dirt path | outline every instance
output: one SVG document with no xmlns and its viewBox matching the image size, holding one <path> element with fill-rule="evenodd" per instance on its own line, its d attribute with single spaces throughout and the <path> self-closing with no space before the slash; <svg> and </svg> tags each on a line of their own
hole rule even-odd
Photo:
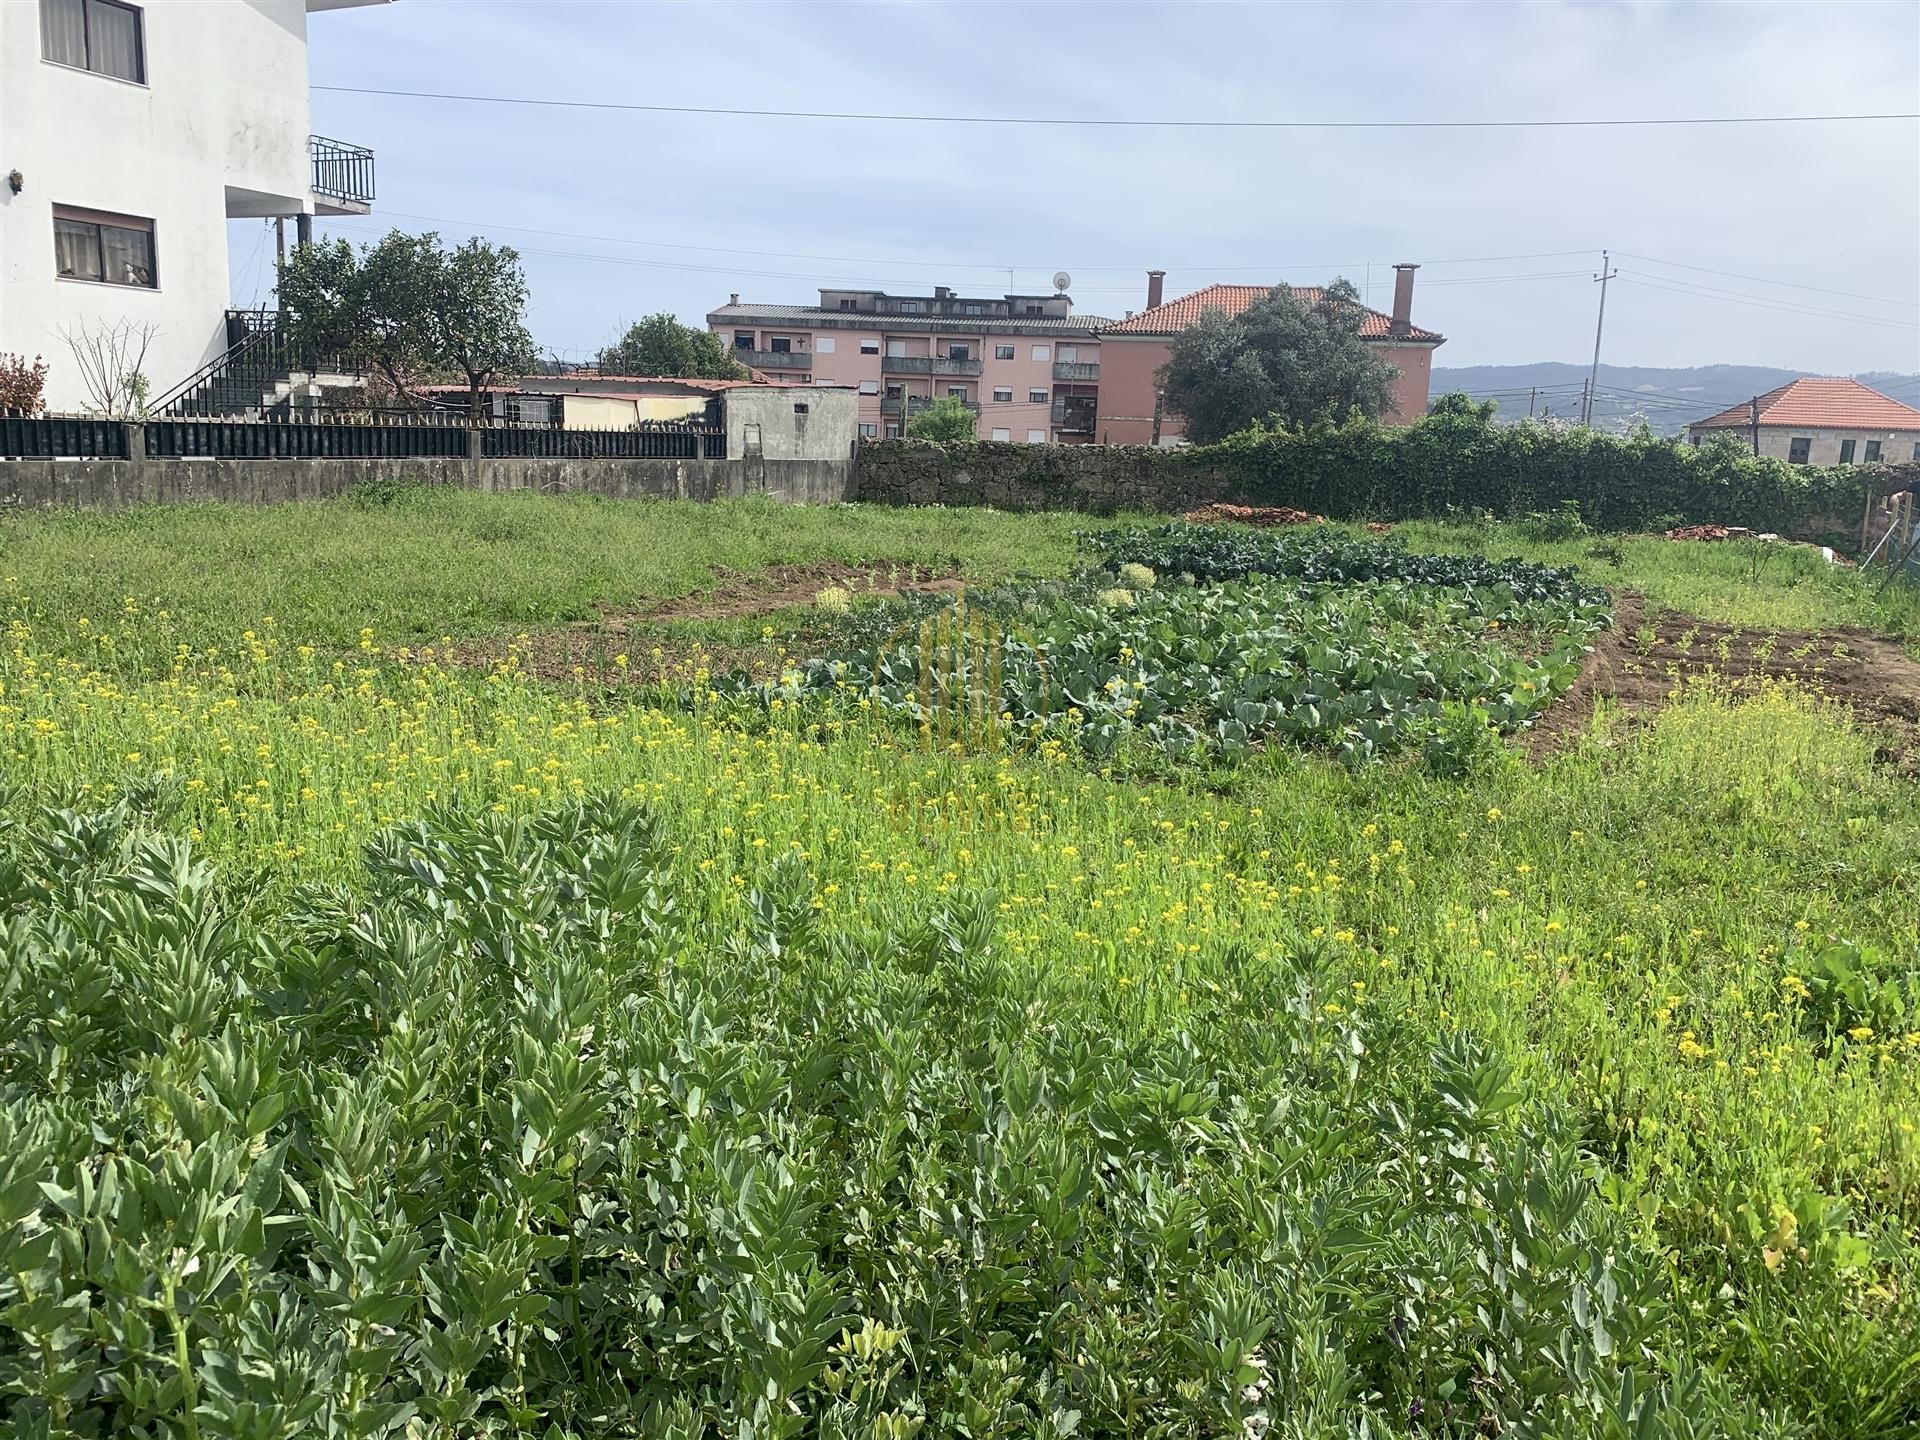
<svg viewBox="0 0 1920 1440">
<path fill-rule="evenodd" d="M 1735 689 L 1757 679 L 1790 680 L 1852 709 L 1865 721 L 1880 727 L 1886 737 L 1883 759 L 1920 756 L 1920 664 L 1907 657 L 1897 644 L 1852 626 L 1816 632 L 1739 628 L 1671 613 L 1648 619 L 1641 596 L 1626 591 L 1616 598 L 1616 625 L 1598 639 L 1576 682 L 1535 724 L 1525 738 L 1530 755 L 1538 759 L 1569 746 L 1586 727 L 1598 698 L 1609 698 L 1632 715 L 1651 716 L 1690 680 L 1710 678 Z"/>
</svg>

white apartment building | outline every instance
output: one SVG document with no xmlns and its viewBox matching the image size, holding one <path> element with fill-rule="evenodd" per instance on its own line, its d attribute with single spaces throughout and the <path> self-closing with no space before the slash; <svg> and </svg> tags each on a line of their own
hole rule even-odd
<svg viewBox="0 0 1920 1440">
<path fill-rule="evenodd" d="M 89 393 L 66 336 L 97 335 L 123 325 L 152 331 L 140 372 L 157 399 L 229 348 L 228 219 L 289 216 L 303 235 L 314 215 L 366 214 L 373 198 L 373 152 L 310 135 L 307 36 L 310 13 L 381 4 L 383 0 L 0 0 L 0 351 L 44 356 L 49 365 L 47 404 L 53 412 L 88 409 Z"/>
</svg>

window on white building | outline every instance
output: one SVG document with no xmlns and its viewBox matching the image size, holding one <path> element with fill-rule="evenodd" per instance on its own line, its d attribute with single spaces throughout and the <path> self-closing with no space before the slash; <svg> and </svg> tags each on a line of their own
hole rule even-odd
<svg viewBox="0 0 1920 1440">
<path fill-rule="evenodd" d="M 815 339 L 813 347 L 815 354 L 830 354 L 835 353 L 836 347 L 835 337 L 829 336 L 820 336 Z"/>
<path fill-rule="evenodd" d="M 993 398 L 996 403 L 1011 403 L 1013 396 L 1011 387 L 993 389 Z"/>
<path fill-rule="evenodd" d="M 1879 463 L 1882 458 L 1882 442 L 1877 440 L 1870 440 L 1865 442 L 1863 459 L 1865 463 Z"/>
<path fill-rule="evenodd" d="M 1838 463 L 1842 465 L 1850 465 L 1854 463 L 1856 441 L 1850 438 L 1840 441 L 1839 458 Z"/>
<path fill-rule="evenodd" d="M 1038 404 L 1049 403 L 1049 392 L 1044 389 L 1036 389 L 1029 390 L 1029 403 Z"/>
<path fill-rule="evenodd" d="M 1035 362 L 1046 362 L 1050 360 L 1050 347 L 1046 345 L 1034 345 L 1031 350 L 1031 359 Z"/>
<path fill-rule="evenodd" d="M 114 215 L 54 205 L 54 218 L 57 274 L 63 278 L 151 288 L 157 287 L 152 220 Z"/>
<path fill-rule="evenodd" d="M 996 427 L 991 430 L 990 437 L 993 441 L 1002 442 L 1009 442 L 1011 438 L 1011 432 L 1009 428 L 1002 428 Z"/>
<path fill-rule="evenodd" d="M 1810 453 L 1811 437 L 1791 437 L 1789 444 L 1788 463 L 1797 464 L 1804 464 L 1808 463 Z"/>
<path fill-rule="evenodd" d="M 1016 348 L 1009 343 L 995 346 L 995 358 L 1001 360 L 1011 360 L 1015 358 Z"/>
<path fill-rule="evenodd" d="M 50 61 L 142 84 L 146 81 L 142 11 L 137 7 L 112 0 L 40 0 L 43 57 Z"/>
<path fill-rule="evenodd" d="M 874 380 L 861 380 L 859 384 L 859 393 L 863 395 L 875 395 L 879 393 L 879 382 Z"/>
<path fill-rule="evenodd" d="M 1029 429 L 1026 433 L 1026 441 L 1030 444 L 1044 443 L 1046 439 L 1046 432 L 1041 429 Z"/>
</svg>

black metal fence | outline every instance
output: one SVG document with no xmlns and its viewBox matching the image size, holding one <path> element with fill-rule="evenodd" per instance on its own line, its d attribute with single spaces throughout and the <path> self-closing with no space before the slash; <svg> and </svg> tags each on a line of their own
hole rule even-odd
<svg viewBox="0 0 1920 1440">
<path fill-rule="evenodd" d="M 10 415 L 0 415 L 0 458 L 55 458 L 126 459 L 129 454 L 128 427 L 122 422 L 95 418 Z"/>
<path fill-rule="evenodd" d="M 361 424 L 167 419 L 144 424 L 145 452 L 150 459 L 407 458 L 463 457 L 469 454 L 467 431 L 442 425 Z"/>
<path fill-rule="evenodd" d="M 723 426 L 660 422 L 622 430 L 587 430 L 493 423 L 474 429 L 460 416 L 429 412 L 260 421 L 165 417 L 132 422 L 85 417 L 0 416 L 0 459 L 127 459 L 139 455 L 152 460 L 199 459 L 399 459 L 420 458 L 727 459 L 726 433 Z"/>
</svg>

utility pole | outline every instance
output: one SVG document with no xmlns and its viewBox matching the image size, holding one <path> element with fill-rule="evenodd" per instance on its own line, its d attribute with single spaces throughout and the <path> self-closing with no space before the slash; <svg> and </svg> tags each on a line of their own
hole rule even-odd
<svg viewBox="0 0 1920 1440">
<path fill-rule="evenodd" d="M 1537 386 L 1530 389 L 1530 396 L 1528 418 L 1530 419 L 1534 417 L 1537 400 L 1538 390 Z"/>
<path fill-rule="evenodd" d="M 1602 272 L 1593 278 L 1601 285 L 1597 320 L 1594 353 L 1582 414 L 1582 424 L 1590 424 L 1600 356 L 1607 282 L 1619 272 L 1610 267 L 1609 252 L 1603 250 Z"/>
<path fill-rule="evenodd" d="M 1751 398 L 1749 404 L 1752 453 L 1757 457 L 1760 453 L 1758 396 Z"/>
</svg>

